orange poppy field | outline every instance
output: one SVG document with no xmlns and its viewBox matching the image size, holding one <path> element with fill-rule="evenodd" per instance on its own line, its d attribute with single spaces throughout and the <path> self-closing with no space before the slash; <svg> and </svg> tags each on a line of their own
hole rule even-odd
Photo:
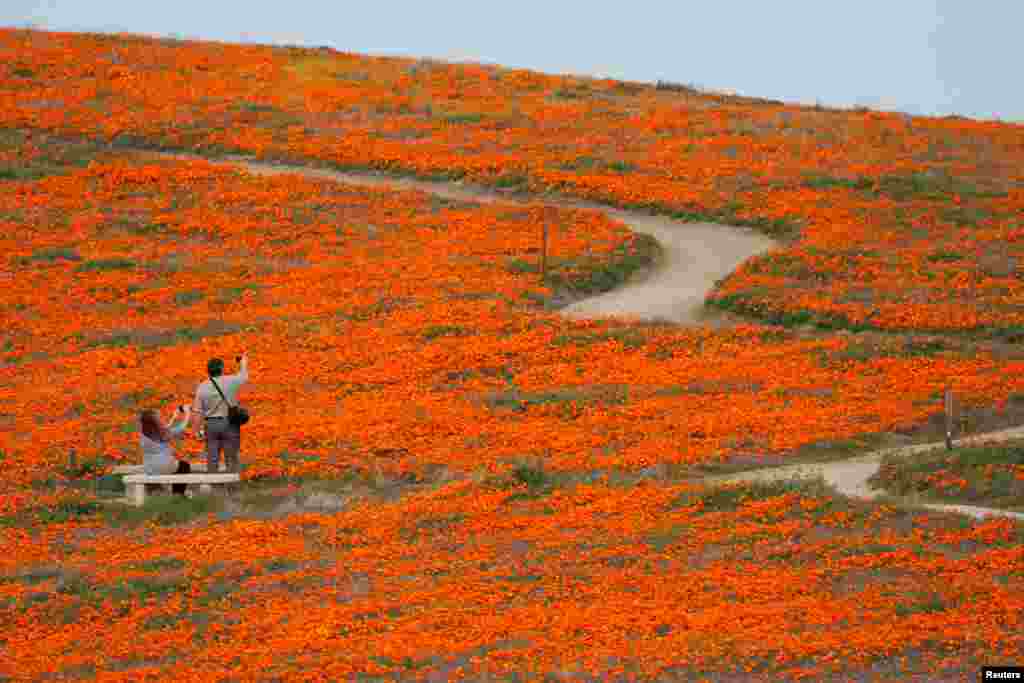
<svg viewBox="0 0 1024 683">
<path fill-rule="evenodd" d="M 963 518 L 900 504 L 850 501 L 815 481 L 712 487 L 707 474 L 851 454 L 936 437 L 947 387 L 979 430 L 1017 423 L 1024 392 L 1024 311 L 1018 265 L 1024 201 L 1024 125 L 862 111 L 837 111 L 705 93 L 671 83 L 651 85 L 308 49 L 175 41 L 126 36 L 0 30 L 0 225 L 3 334 L 0 343 L 0 680 L 824 680 L 963 680 L 984 665 L 1023 662 L 1024 552 L 1019 521 Z M 128 513 L 105 493 L 114 466 L 139 463 L 138 411 L 190 402 L 210 356 L 233 357 L 248 350 L 252 380 L 240 396 L 255 418 L 243 431 L 241 491 L 228 500 L 165 501 Z M 559 196 L 758 229 L 778 239 L 779 247 L 744 262 L 708 295 L 722 324 L 689 326 L 629 319 L 582 320 L 559 312 L 562 305 L 609 290 L 659 261 L 658 244 L 597 209 L 553 204 Z M 359 186 L 300 174 L 303 166 L 449 180 L 504 192 L 508 201 L 454 201 L 416 190 Z M 234 156 L 292 164 L 297 172 L 270 176 L 249 172 Z M 178 452 L 199 459 L 201 444 L 188 436 Z M 541 275 L 542 231 L 547 228 L 547 277 Z"/>
</svg>

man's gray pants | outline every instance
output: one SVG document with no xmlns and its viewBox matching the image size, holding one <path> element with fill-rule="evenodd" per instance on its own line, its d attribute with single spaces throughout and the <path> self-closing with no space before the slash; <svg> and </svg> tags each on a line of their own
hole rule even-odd
<svg viewBox="0 0 1024 683">
<path fill-rule="evenodd" d="M 206 440 L 207 472 L 216 473 L 219 468 L 221 452 L 223 451 L 224 460 L 227 472 L 239 472 L 240 428 L 230 424 L 226 418 L 207 419 L 205 423 L 206 429 Z"/>
</svg>

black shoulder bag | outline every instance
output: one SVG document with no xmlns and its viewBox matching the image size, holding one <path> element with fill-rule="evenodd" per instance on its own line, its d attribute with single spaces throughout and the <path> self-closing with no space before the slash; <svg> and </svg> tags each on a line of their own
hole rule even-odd
<svg viewBox="0 0 1024 683">
<path fill-rule="evenodd" d="M 234 426 L 241 427 L 250 421 L 250 415 L 247 409 L 239 405 L 231 405 L 216 381 L 212 376 L 210 379 L 223 400 L 228 406 L 228 423 Z"/>
</svg>

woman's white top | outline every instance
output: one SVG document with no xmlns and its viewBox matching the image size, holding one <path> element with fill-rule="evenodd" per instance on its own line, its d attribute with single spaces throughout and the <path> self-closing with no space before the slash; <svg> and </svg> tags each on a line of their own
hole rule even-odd
<svg viewBox="0 0 1024 683">
<path fill-rule="evenodd" d="M 174 450 L 169 442 L 160 442 L 149 438 L 145 434 L 141 434 L 140 439 L 143 455 L 144 474 L 151 475 L 172 474 L 176 472 L 178 467 L 178 461 L 174 456 Z M 168 430 L 172 439 L 180 437 L 188 424 L 188 420 L 182 420 L 179 425 L 169 426 Z"/>
</svg>

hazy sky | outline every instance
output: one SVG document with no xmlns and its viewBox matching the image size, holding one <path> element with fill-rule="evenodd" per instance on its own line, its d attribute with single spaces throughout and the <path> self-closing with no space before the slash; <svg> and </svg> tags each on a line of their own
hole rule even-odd
<svg viewBox="0 0 1024 683">
<path fill-rule="evenodd" d="M 640 81 L 668 80 L 753 96 L 838 106 L 861 105 L 907 112 L 1024 121 L 1024 89 L 1019 87 L 1024 59 L 1024 3 L 1019 0 L 864 0 L 854 3 L 790 0 L 759 2 L 753 0 L 596 2 L 592 0 L 559 0 L 392 2 L 185 0 L 155 3 L 139 0 L 0 0 L 0 26 L 34 26 L 59 30 L 121 31 L 229 41 L 331 46 L 344 51 L 478 61 L 559 73 L 577 73 Z"/>
</svg>

